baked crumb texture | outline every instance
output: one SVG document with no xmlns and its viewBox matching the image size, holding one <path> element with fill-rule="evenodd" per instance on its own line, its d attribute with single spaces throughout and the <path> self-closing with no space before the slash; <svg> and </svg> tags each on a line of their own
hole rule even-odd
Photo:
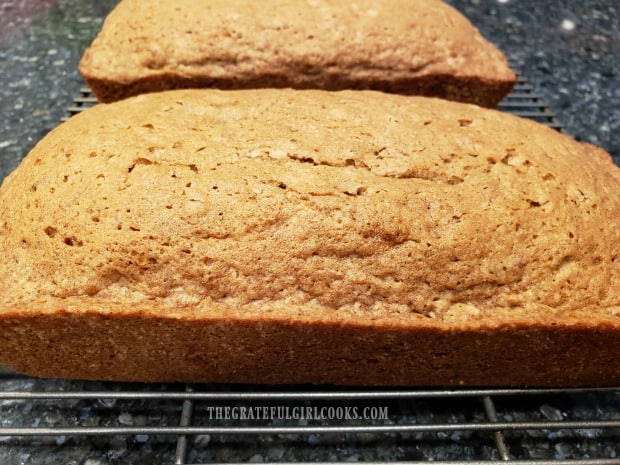
<svg viewBox="0 0 620 465">
<path fill-rule="evenodd" d="M 142 381 L 206 381 L 256 383 L 325 383 L 379 385 L 618 385 L 620 378 L 620 284 L 620 172 L 607 153 L 538 124 L 492 110 L 437 99 L 351 91 L 340 92 L 279 90 L 180 90 L 140 96 L 88 109 L 46 135 L 0 188 L 0 363 L 37 376 Z"/>
<path fill-rule="evenodd" d="M 100 101 L 110 102 L 142 93 L 181 88 L 316 88 L 328 90 L 365 89 L 439 97 L 493 107 L 513 88 L 515 77 L 503 54 L 484 38 L 472 24 L 456 10 L 438 0 L 367 0 L 345 1 L 317 0 L 273 0 L 259 2 L 251 0 L 179 0 L 172 2 L 153 0 L 123 0 L 106 20 L 101 31 L 81 60 L 80 71 Z"/>
</svg>

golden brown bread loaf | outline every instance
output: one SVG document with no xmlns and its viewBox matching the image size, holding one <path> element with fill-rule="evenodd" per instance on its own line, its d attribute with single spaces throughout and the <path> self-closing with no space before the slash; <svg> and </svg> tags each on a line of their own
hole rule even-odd
<svg viewBox="0 0 620 465">
<path fill-rule="evenodd" d="M 420 385 L 618 385 L 620 346 L 620 171 L 605 152 L 530 121 L 475 106 L 425 98 L 376 93 L 275 90 L 218 91 L 185 90 L 145 95 L 84 111 L 46 136 L 4 182 L 0 192 L 0 362 L 18 371 L 41 376 L 123 380 Z"/>
<path fill-rule="evenodd" d="M 268 87 L 318 88 L 327 90 L 370 89 L 397 93 L 427 95 L 492 106 L 510 91 L 515 81 L 515 76 L 508 66 L 505 57 L 476 30 L 458 11 L 438 0 L 370 0 L 342 1 L 320 0 L 178 0 L 170 3 L 157 0 L 123 0 L 109 16 L 100 33 L 86 52 L 80 64 L 80 70 L 101 102 L 110 102 L 140 93 L 179 88 L 213 87 L 226 89 Z"/>
</svg>

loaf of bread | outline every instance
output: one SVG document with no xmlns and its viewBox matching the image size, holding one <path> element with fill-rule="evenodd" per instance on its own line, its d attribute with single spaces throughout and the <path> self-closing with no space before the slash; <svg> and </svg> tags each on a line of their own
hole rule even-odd
<svg viewBox="0 0 620 465">
<path fill-rule="evenodd" d="M 407 97 L 368 91 L 268 90 L 181 90 L 148 94 L 96 107 L 76 116 L 47 135 L 2 184 L 0 198 L 0 363 L 30 375 L 108 380 L 267 383 L 332 383 L 348 385 L 620 385 L 620 267 L 620 171 L 605 152 L 527 120 L 476 106 L 423 97 Z"/>
<path fill-rule="evenodd" d="M 366 89 L 440 97 L 494 107 L 513 87 L 515 76 L 508 66 L 505 57 L 476 30 L 458 11 L 438 0 L 267 0 L 178 0 L 171 2 L 156 0 L 123 0 L 107 18 L 101 31 L 82 58 L 79 69 L 100 101 L 109 102 L 141 93 L 180 88 L 314 88 L 329 90 Z"/>
</svg>

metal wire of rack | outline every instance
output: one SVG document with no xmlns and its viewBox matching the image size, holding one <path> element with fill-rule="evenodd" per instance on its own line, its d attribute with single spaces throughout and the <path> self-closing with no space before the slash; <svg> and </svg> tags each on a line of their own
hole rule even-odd
<svg viewBox="0 0 620 465">
<path fill-rule="evenodd" d="M 498 109 L 510 113 L 526 118 L 531 119 L 558 130 L 562 130 L 562 125 L 558 121 L 554 113 L 551 112 L 542 99 L 535 91 L 534 87 L 524 78 L 519 76 L 512 92 L 498 104 Z M 97 103 L 97 100 L 88 87 L 82 87 L 79 92 L 74 98 L 72 105 L 67 108 L 67 113 L 61 120 L 65 121 L 72 116 L 81 112 Z"/>
<path fill-rule="evenodd" d="M 518 77 L 517 81 L 512 92 L 499 103 L 498 109 L 515 115 L 534 120 L 540 123 L 561 131 L 563 127 L 558 121 L 555 115 L 546 105 L 543 100 L 535 91 L 534 87 L 523 77 Z"/>
<path fill-rule="evenodd" d="M 256 440 L 268 438 L 337 436 L 350 443 L 346 436 L 374 436 L 380 438 L 403 434 L 413 444 L 428 437 L 435 441 L 435 449 L 446 448 L 456 439 L 449 434 L 457 432 L 464 434 L 463 438 L 477 436 L 474 442 L 485 436 L 494 449 L 487 454 L 489 458 L 470 460 L 439 460 L 434 462 L 461 465 L 474 463 L 493 465 L 508 461 L 518 465 L 576 464 L 583 465 L 605 465 L 620 464 L 620 458 L 612 455 L 593 457 L 586 453 L 577 459 L 522 458 L 510 450 L 528 438 L 528 432 L 542 432 L 547 436 L 564 432 L 565 437 L 588 436 L 594 430 L 610 444 L 620 444 L 620 410 L 616 410 L 611 419 L 594 419 L 580 420 L 562 417 L 507 421 L 495 405 L 505 399 L 512 403 L 527 403 L 527 398 L 556 398 L 560 396 L 613 396 L 620 401 L 620 391 L 613 389 L 592 389 L 588 390 L 566 389 L 485 389 L 443 390 L 387 389 L 371 390 L 320 388 L 264 390 L 264 387 L 251 387 L 244 390 L 232 390 L 228 387 L 194 386 L 188 385 L 183 389 L 175 385 L 172 390 L 145 391 L 133 385 L 131 390 L 22 391 L 0 392 L 0 406 L 12 401 L 43 402 L 99 402 L 104 401 L 121 411 L 117 401 L 150 402 L 153 410 L 162 402 L 171 402 L 176 406 L 174 410 L 175 424 L 165 426 L 153 425 L 129 426 L 121 424 L 102 426 L 21 426 L 0 428 L 0 437 L 24 438 L 49 436 L 54 437 L 136 436 L 169 436 L 175 439 L 173 464 L 200 463 L 188 460 L 188 453 L 194 443 L 191 439 L 202 435 L 235 437 L 243 447 L 243 436 Z M 475 418 L 467 421 L 456 421 L 437 418 L 431 421 L 420 422 L 408 412 L 396 411 L 394 421 L 331 422 L 312 424 L 296 421 L 262 423 L 258 426 L 241 422 L 205 421 L 207 409 L 222 405 L 303 404 L 327 402 L 337 406 L 360 402 L 410 406 L 422 402 L 458 402 L 461 407 L 468 403 L 479 411 Z M 280 460 L 268 463 L 288 463 Z"/>
<path fill-rule="evenodd" d="M 362 460 L 375 465 L 388 463 L 398 465 L 427 461 L 443 465 L 494 465 L 507 462 L 516 465 L 620 465 L 620 388 L 580 390 L 576 389 L 384 389 L 368 390 L 321 387 L 293 387 L 174 385 L 143 385 L 35 380 L 15 374 L 0 367 L 0 463 L 3 448 L 11 453 L 49 445 L 43 438 L 51 438 L 53 454 L 63 453 L 62 449 L 100 438 L 111 443 L 110 437 L 128 441 L 142 454 L 150 438 L 159 438 L 164 449 L 162 463 L 176 464 L 263 462 L 280 464 L 299 463 L 294 450 L 310 445 L 309 461 L 322 464 Z M 389 405 L 391 416 L 379 420 L 311 421 L 297 418 L 275 419 L 259 423 L 212 417 L 213 408 L 274 404 L 309 408 L 326 403 L 334 408 L 361 405 Z M 519 78 L 513 92 L 499 104 L 500 110 L 535 120 L 560 131 L 563 127 L 525 79 Z M 266 448 L 275 441 L 285 452 L 244 458 L 218 453 L 217 448 L 245 448 L 252 442 L 255 451 Z M 64 120 L 96 104 L 96 99 L 85 86 L 69 108 Z M 388 458 L 379 454 L 357 455 L 357 442 L 377 450 L 386 440 L 395 453 Z M 326 441 L 337 453 L 331 455 L 317 452 L 323 437 L 336 438 L 335 442 Z M 33 411 L 42 413 L 44 420 L 28 420 Z M 48 411 L 61 412 L 52 421 L 45 417 Z M 108 450 L 107 458 L 113 461 L 124 458 L 123 454 L 111 456 Z"/>
</svg>

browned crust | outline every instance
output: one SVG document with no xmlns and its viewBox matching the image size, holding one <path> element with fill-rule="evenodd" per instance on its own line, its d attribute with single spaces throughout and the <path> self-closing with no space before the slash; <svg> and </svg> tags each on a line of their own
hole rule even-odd
<svg viewBox="0 0 620 465">
<path fill-rule="evenodd" d="M 21 373 L 44 377 L 157 382 L 175 381 L 268 384 L 304 384 L 442 386 L 612 386 L 620 384 L 620 371 L 614 369 L 620 349 L 620 328 L 612 325 L 567 325 L 547 326 L 526 324 L 484 329 L 446 330 L 431 327 L 414 329 L 385 325 L 328 324 L 317 322 L 306 324 L 283 321 L 238 321 L 216 318 L 198 321 L 165 317 L 92 314 L 59 311 L 53 314 L 9 317 L 0 320 L 0 354 L 11 353 L 10 367 Z"/>
<path fill-rule="evenodd" d="M 84 77 L 99 101 L 107 103 L 146 93 L 177 89 L 204 88 L 226 89 L 279 88 L 288 88 L 305 89 L 318 88 L 329 91 L 350 90 L 374 90 L 397 94 L 436 97 L 456 101 L 476 104 L 483 107 L 494 108 L 513 89 L 515 79 L 499 80 L 489 80 L 478 77 L 468 77 L 449 75 L 420 76 L 403 79 L 387 79 L 368 81 L 353 80 L 346 75 L 329 76 L 320 81 L 314 82 L 310 81 L 301 83 L 287 75 L 259 75 L 236 80 L 205 77 L 194 77 L 165 73 L 153 76 L 147 76 L 128 83 L 123 83 L 90 75 L 87 70 L 82 70 Z"/>
</svg>

